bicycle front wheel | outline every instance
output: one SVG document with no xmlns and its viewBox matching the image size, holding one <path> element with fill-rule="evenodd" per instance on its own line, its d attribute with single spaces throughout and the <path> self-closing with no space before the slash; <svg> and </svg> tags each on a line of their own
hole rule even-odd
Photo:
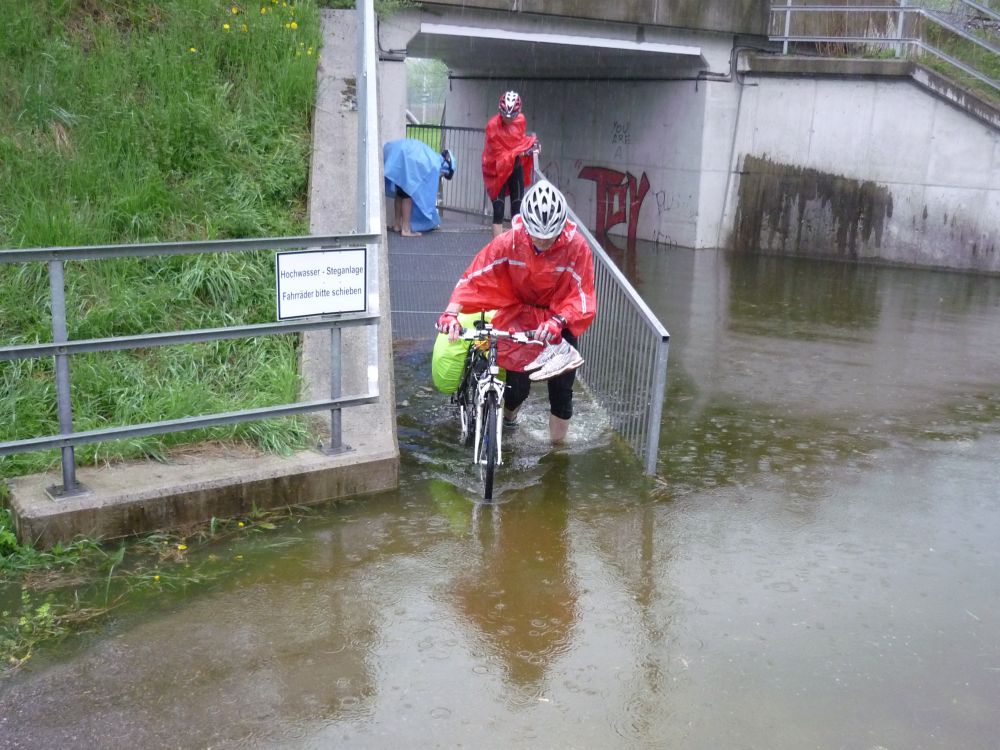
<svg viewBox="0 0 1000 750">
<path fill-rule="evenodd" d="M 481 476 L 483 481 L 485 500 L 492 500 L 495 471 L 498 458 L 499 434 L 499 406 L 496 393 L 491 391 L 486 393 L 483 401 L 482 430 L 478 452 Z"/>
</svg>

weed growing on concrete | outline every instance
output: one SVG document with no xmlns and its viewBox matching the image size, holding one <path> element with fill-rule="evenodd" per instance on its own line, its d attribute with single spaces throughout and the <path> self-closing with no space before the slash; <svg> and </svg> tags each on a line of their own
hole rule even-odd
<svg viewBox="0 0 1000 750">
<path fill-rule="evenodd" d="M 124 542 L 102 544 L 93 540 L 80 540 L 44 551 L 18 543 L 11 530 L 9 512 L 0 509 L 0 676 L 25 664 L 43 644 L 50 644 L 100 623 L 110 612 L 163 597 L 183 596 L 187 591 L 228 577 L 245 564 L 243 549 L 264 534 L 295 524 L 312 511 L 308 508 L 294 507 L 273 512 L 255 510 L 242 519 L 218 519 L 174 533 L 156 533 Z M 253 542 L 253 550 L 297 543 L 295 537 L 266 542 Z"/>
</svg>

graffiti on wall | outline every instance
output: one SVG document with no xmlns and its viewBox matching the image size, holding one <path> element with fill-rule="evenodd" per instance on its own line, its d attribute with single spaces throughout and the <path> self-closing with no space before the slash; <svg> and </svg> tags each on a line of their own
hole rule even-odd
<svg viewBox="0 0 1000 750">
<path fill-rule="evenodd" d="M 578 178 L 594 181 L 596 190 L 596 209 L 595 238 L 607 249 L 621 250 L 607 236 L 609 230 L 623 223 L 627 224 L 627 251 L 632 252 L 635 248 L 637 227 L 642 204 L 651 186 L 644 171 L 639 179 L 632 174 L 598 166 L 583 167 L 579 173 Z"/>
</svg>

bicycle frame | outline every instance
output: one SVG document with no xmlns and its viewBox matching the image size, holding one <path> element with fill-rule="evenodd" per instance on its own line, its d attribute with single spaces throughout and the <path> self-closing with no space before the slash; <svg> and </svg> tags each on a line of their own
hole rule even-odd
<svg viewBox="0 0 1000 750">
<path fill-rule="evenodd" d="M 530 334 L 496 330 L 482 318 L 475 322 L 475 328 L 461 330 L 459 337 L 471 342 L 465 363 L 459 389 L 451 400 L 459 406 L 462 442 L 467 444 L 471 437 L 473 444 L 473 464 L 479 467 L 484 484 L 484 499 L 491 500 L 495 467 L 503 464 L 502 455 L 502 430 L 501 426 L 505 384 L 500 378 L 500 368 L 497 362 L 497 348 L 499 338 L 509 338 L 520 343 L 532 343 Z"/>
<path fill-rule="evenodd" d="M 505 383 L 499 377 L 500 367 L 496 364 L 497 344 L 496 336 L 490 336 L 488 348 L 485 354 L 486 366 L 478 377 L 476 383 L 476 412 L 473 462 L 477 464 L 484 463 L 485 457 L 480 455 L 480 450 L 482 446 L 482 432 L 485 427 L 487 415 L 486 411 L 488 403 L 487 393 L 496 393 L 496 407 L 498 411 L 502 411 L 504 399 Z M 496 459 L 496 465 L 502 465 L 502 435 L 499 429 L 496 434 L 495 445 Z M 469 350 L 476 349 L 472 357 L 483 357 L 484 353 L 474 343 Z"/>
</svg>

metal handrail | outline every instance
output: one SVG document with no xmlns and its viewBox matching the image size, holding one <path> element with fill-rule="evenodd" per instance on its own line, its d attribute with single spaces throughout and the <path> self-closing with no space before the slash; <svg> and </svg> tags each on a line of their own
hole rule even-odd
<svg viewBox="0 0 1000 750">
<path fill-rule="evenodd" d="M 784 34 L 770 36 L 771 41 L 783 42 L 783 53 L 787 55 L 789 42 L 816 43 L 821 42 L 895 46 L 898 50 L 904 45 L 911 46 L 935 56 L 976 79 L 1000 91 L 1000 81 L 992 78 L 962 61 L 929 44 L 920 37 L 903 36 L 901 21 L 898 35 L 890 38 L 848 36 L 840 35 L 812 35 L 791 33 L 791 14 L 796 13 L 897 13 L 901 18 L 907 14 L 913 14 L 929 20 L 952 33 L 995 55 L 1000 56 L 1000 46 L 979 37 L 952 23 L 933 10 L 907 5 L 905 0 L 898 5 L 866 5 L 850 6 L 826 4 L 807 5 L 794 3 L 789 0 L 785 5 L 771 5 L 770 10 L 772 16 L 784 16 Z M 996 20 L 1000 20 L 1000 13 L 972 0 L 959 0 L 964 4 Z"/>
<path fill-rule="evenodd" d="M 359 240 L 378 240 L 379 234 L 347 234 L 339 235 L 139 244 L 11 249 L 0 249 L 0 264 L 43 262 L 49 267 L 53 341 L 0 346 L 0 362 L 54 356 L 60 434 L 0 442 L 0 456 L 53 448 L 61 448 L 63 485 L 55 494 L 65 497 L 83 492 L 75 478 L 74 446 L 112 439 L 124 439 L 324 410 L 339 412 L 342 407 L 374 402 L 378 398 L 377 387 L 364 395 L 344 398 L 333 392 L 331 399 L 271 406 L 233 412 L 196 416 L 137 425 L 82 431 L 73 431 L 70 392 L 69 357 L 74 354 L 132 349 L 290 333 L 321 329 L 338 330 L 342 327 L 379 325 L 379 314 L 370 310 L 364 314 L 326 315 L 289 321 L 89 339 L 70 340 L 67 333 L 64 270 L 64 262 L 122 258 L 208 254 L 304 248 L 333 248 L 359 244 Z M 331 446 L 340 436 L 331 432 Z"/>
<path fill-rule="evenodd" d="M 612 426 L 644 462 L 646 474 L 656 474 L 660 431 L 666 386 L 669 333 L 579 218 L 571 209 L 570 215 L 591 248 L 594 259 L 595 282 L 600 313 L 580 341 L 580 349 L 588 364 L 581 378 L 608 415 Z M 482 150 L 483 128 L 436 126 L 408 127 L 408 136 L 420 136 L 421 127 L 438 139 L 435 144 L 460 149 L 459 168 L 455 180 L 445 184 L 441 205 L 445 210 L 483 216 L 486 195 L 478 166 Z M 440 308 L 434 298 L 446 300 L 452 289 L 453 279 L 422 279 L 423 297 L 416 291 L 409 296 L 410 308 L 394 307 L 394 314 L 426 319 L 428 332 Z M 402 323 L 394 327 L 395 334 L 407 326 Z M 434 262 L 445 262 L 445 258 L 435 257 Z M 545 174 L 535 169 L 540 178 Z"/>
<path fill-rule="evenodd" d="M 608 254 L 572 209 L 568 207 L 567 213 L 589 245 L 595 261 L 595 285 L 601 290 L 598 294 L 599 304 L 604 305 L 600 300 L 618 292 L 622 297 L 610 313 L 606 308 L 580 343 L 581 352 L 589 363 L 588 374 L 584 379 L 608 414 L 614 427 L 644 461 L 645 474 L 655 475 L 658 459 L 660 430 L 666 393 L 669 333 Z M 636 317 L 645 329 L 647 338 L 643 341 L 628 342 L 626 332 L 631 328 L 625 317 Z M 621 373 L 628 373 L 632 379 L 623 383 Z M 535 172 L 540 178 L 547 179 L 542 171 L 536 167 Z"/>
<path fill-rule="evenodd" d="M 448 126 L 432 124 L 409 124 L 406 129 L 407 137 L 434 143 L 427 143 L 437 150 L 450 149 L 457 162 L 458 168 L 452 180 L 442 180 L 439 186 L 440 206 L 446 210 L 484 219 L 487 213 L 492 214 L 491 205 L 477 167 L 480 162 L 483 145 L 484 132 L 483 128 Z"/>
</svg>

